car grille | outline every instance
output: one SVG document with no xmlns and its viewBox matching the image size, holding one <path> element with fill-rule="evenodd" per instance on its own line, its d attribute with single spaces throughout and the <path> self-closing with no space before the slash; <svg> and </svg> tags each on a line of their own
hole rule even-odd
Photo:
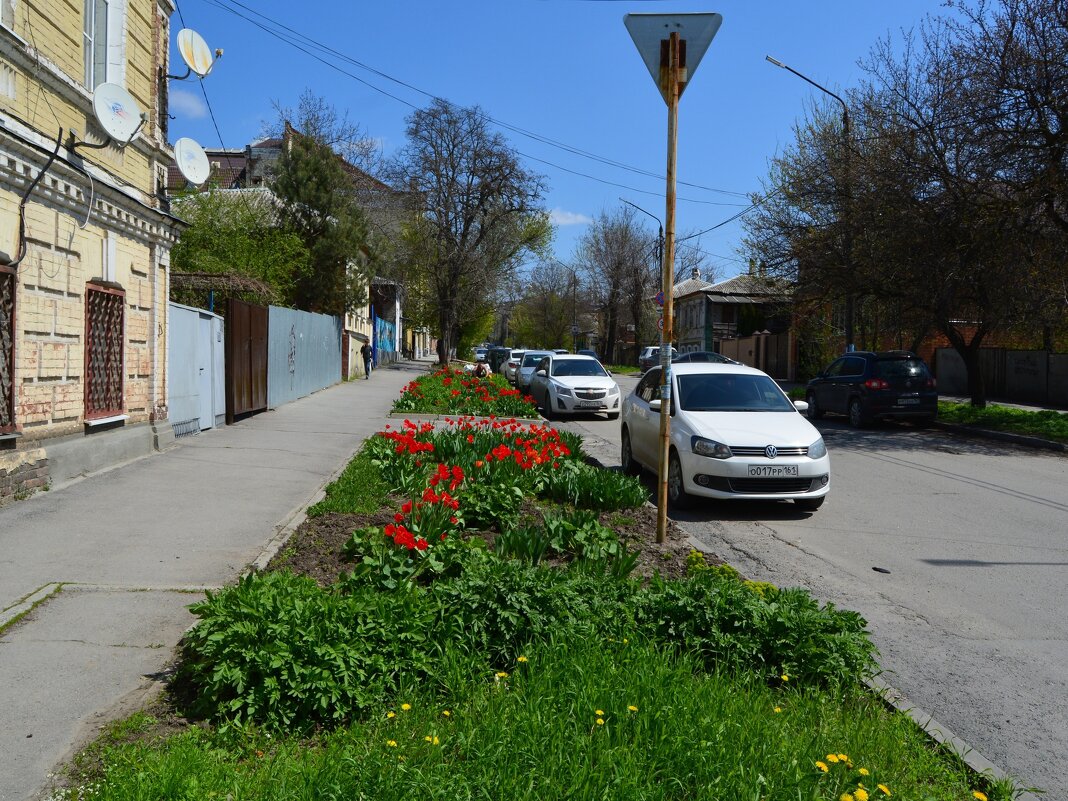
<svg viewBox="0 0 1068 801">
<path fill-rule="evenodd" d="M 737 457 L 761 457 L 765 456 L 765 450 L 767 446 L 745 447 L 732 447 L 730 449 L 732 454 Z M 777 457 L 808 456 L 808 447 L 777 447 Z"/>
<path fill-rule="evenodd" d="M 730 491 L 738 493 L 801 493 L 810 491 L 812 487 L 812 479 L 808 478 L 734 478 L 729 480 Z"/>
<path fill-rule="evenodd" d="M 607 391 L 603 389 L 589 388 L 578 388 L 574 390 L 575 397 L 581 400 L 599 400 L 605 397 L 607 393 Z"/>
</svg>

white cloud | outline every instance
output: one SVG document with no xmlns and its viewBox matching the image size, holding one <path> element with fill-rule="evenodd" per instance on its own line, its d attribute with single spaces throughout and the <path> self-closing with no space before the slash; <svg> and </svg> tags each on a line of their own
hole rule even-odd
<svg viewBox="0 0 1068 801">
<path fill-rule="evenodd" d="M 175 116 L 185 116 L 197 119 L 206 117 L 208 112 L 206 105 L 201 97 L 190 92 L 179 89 L 171 89 L 169 97 L 170 112 Z"/>
<path fill-rule="evenodd" d="M 594 221 L 591 217 L 578 213 L 566 211 L 559 208 L 554 208 L 550 213 L 550 221 L 554 224 L 562 226 L 583 225 L 588 225 Z"/>
</svg>

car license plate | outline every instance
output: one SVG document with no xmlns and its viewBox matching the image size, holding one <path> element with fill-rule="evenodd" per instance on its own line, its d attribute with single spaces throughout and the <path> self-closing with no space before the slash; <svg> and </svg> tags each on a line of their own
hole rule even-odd
<svg viewBox="0 0 1068 801">
<path fill-rule="evenodd" d="M 770 478 L 789 477 L 798 477 L 798 469 L 797 465 L 748 465 L 748 475 L 751 477 L 766 477 Z"/>
<path fill-rule="evenodd" d="M 899 398 L 899 403 L 902 405 L 917 405 L 920 403 L 920 399 L 916 398 Z"/>
<path fill-rule="evenodd" d="M 579 401 L 576 405 L 580 408 L 600 408 L 603 404 L 599 401 Z"/>
</svg>

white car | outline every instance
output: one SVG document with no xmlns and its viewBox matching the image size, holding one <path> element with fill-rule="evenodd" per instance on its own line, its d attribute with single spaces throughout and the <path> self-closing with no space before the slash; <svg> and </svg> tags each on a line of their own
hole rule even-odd
<svg viewBox="0 0 1068 801">
<path fill-rule="evenodd" d="M 691 363 L 673 365 L 671 372 L 671 412 L 667 483 L 669 503 L 682 508 L 696 496 L 721 499 L 791 500 L 803 510 L 814 511 L 822 505 L 830 489 L 830 463 L 826 447 L 820 434 L 801 413 L 808 408 L 804 401 L 791 402 L 774 381 L 760 370 L 739 364 Z M 643 467 L 653 471 L 658 469 L 662 367 L 651 368 L 622 405 L 621 460 L 624 471 L 638 475 Z"/>
<path fill-rule="evenodd" d="M 516 386 L 521 392 L 530 394 L 530 382 L 535 370 L 537 366 L 544 357 L 554 355 L 552 351 L 540 350 L 541 351 L 529 350 L 525 353 L 516 374 Z"/>
<path fill-rule="evenodd" d="M 517 383 L 517 377 L 522 358 L 526 351 L 521 349 L 513 349 L 507 362 L 505 362 L 503 369 L 503 373 L 507 381 L 514 385 Z"/>
<path fill-rule="evenodd" d="M 621 398 L 619 386 L 597 359 L 588 356 L 569 354 L 550 354 L 541 359 L 530 381 L 530 394 L 540 406 L 546 418 L 551 420 L 555 415 L 582 413 L 605 412 L 611 420 L 619 417 Z"/>
</svg>

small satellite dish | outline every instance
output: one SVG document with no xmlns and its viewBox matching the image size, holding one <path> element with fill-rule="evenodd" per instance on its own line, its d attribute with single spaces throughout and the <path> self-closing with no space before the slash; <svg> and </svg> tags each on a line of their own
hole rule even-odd
<svg viewBox="0 0 1068 801">
<path fill-rule="evenodd" d="M 202 37 L 194 30 L 186 28 L 179 31 L 177 38 L 177 44 L 179 52 L 191 72 L 202 78 L 207 76 L 213 65 L 213 57 L 212 52 Z"/>
<path fill-rule="evenodd" d="M 191 183 L 198 186 L 204 183 L 210 175 L 210 165 L 204 150 L 197 142 L 190 138 L 182 137 L 175 142 L 174 149 L 177 166 L 182 175 Z"/>
<path fill-rule="evenodd" d="M 115 83 L 103 83 L 96 87 L 93 100 L 94 113 L 99 123 L 109 137 L 120 142 L 122 147 L 128 144 L 144 123 L 142 112 L 134 99 L 126 89 Z"/>
</svg>

